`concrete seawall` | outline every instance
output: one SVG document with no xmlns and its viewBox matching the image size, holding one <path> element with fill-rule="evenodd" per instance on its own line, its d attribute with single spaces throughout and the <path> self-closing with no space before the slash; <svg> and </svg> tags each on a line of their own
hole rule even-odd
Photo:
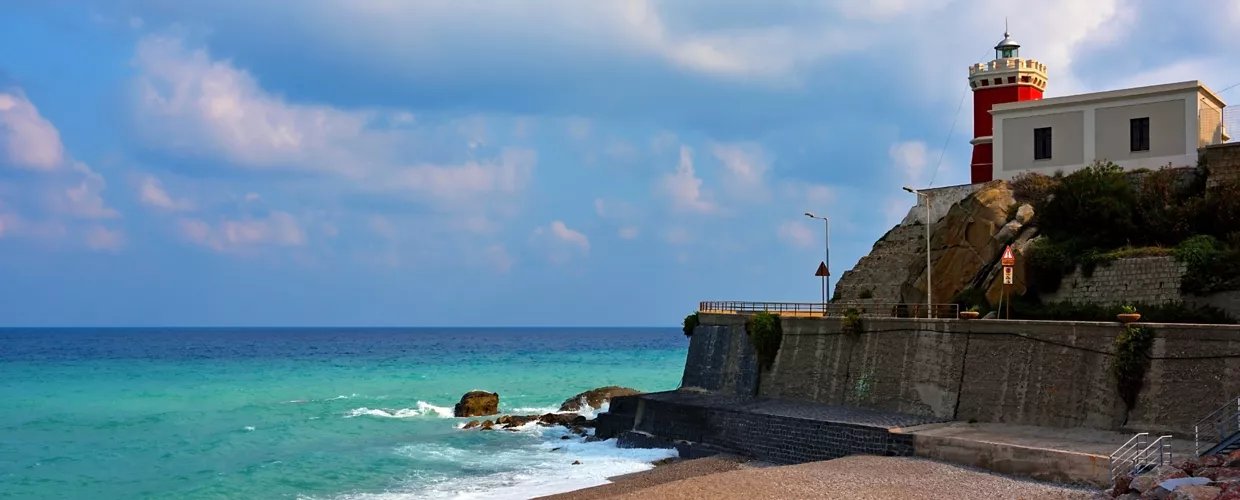
<svg viewBox="0 0 1240 500">
<path fill-rule="evenodd" d="M 784 318 L 782 346 L 771 369 L 760 373 L 743 327 L 744 316 L 704 313 L 691 341 L 683 385 L 727 393 L 843 405 L 945 419 L 1068 428 L 1081 427 L 1108 430 L 1137 429 L 1191 436 L 1195 422 L 1240 393 L 1240 359 L 1218 357 L 1240 354 L 1240 326 L 1142 324 L 1156 332 L 1149 369 L 1136 406 L 1129 412 L 1120 398 L 1109 366 L 1114 339 L 1124 328 L 1118 323 L 865 318 L 861 334 L 843 334 L 840 320 L 816 318 Z"/>
</svg>

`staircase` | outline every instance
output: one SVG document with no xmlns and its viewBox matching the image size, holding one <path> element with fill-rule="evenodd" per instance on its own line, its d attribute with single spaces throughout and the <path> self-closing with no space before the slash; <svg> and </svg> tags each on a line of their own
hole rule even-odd
<svg viewBox="0 0 1240 500">
<path fill-rule="evenodd" d="M 1240 397 L 1236 397 L 1195 424 L 1194 429 L 1194 438 L 1195 452 L 1197 456 L 1229 453 L 1240 448 Z"/>
<path fill-rule="evenodd" d="M 1110 472 L 1110 477 L 1112 481 L 1118 476 L 1127 474 L 1138 475 L 1159 465 L 1169 464 L 1172 460 L 1171 443 L 1171 435 L 1160 436 L 1147 444 L 1148 433 L 1143 432 L 1135 435 L 1109 456 Z"/>
</svg>

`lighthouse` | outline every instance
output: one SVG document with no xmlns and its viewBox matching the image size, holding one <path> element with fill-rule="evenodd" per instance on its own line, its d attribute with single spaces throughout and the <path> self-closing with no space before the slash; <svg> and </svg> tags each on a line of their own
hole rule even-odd
<svg viewBox="0 0 1240 500">
<path fill-rule="evenodd" d="M 969 69 L 969 83 L 973 92 L 974 110 L 974 137 L 970 142 L 973 146 L 971 165 L 971 183 L 988 182 L 994 178 L 993 165 L 993 124 L 990 112 L 992 107 L 999 104 L 1042 99 L 1046 84 L 1046 66 L 1038 61 L 1019 57 L 1019 46 L 1005 29 L 1004 37 L 995 48 L 995 58 L 987 63 L 973 64 Z"/>
</svg>

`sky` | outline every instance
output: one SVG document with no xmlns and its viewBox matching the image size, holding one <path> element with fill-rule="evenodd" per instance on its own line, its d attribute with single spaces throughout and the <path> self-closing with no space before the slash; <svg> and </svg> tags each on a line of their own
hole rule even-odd
<svg viewBox="0 0 1240 500">
<path fill-rule="evenodd" d="M 820 283 L 813 273 L 824 256 L 824 224 L 804 212 L 829 216 L 832 284 L 916 203 L 902 188 L 966 184 L 972 131 L 967 67 L 990 59 L 1007 23 L 1023 54 L 1049 65 L 1047 97 L 1197 79 L 1218 90 L 1240 82 L 1233 33 L 1240 31 L 1240 0 L 1048 0 L 1037 2 L 954 0 L 303 0 L 6 0 L 0 11 L 0 326 L 673 326 L 704 300 L 819 301 Z M 1222 93 L 1222 99 L 1240 101 L 1238 89 Z"/>
</svg>

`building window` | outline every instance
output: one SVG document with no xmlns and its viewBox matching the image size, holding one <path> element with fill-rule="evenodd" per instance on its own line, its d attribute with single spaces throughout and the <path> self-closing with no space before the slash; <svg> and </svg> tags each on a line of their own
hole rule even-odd
<svg viewBox="0 0 1240 500">
<path fill-rule="evenodd" d="M 1030 81 L 1030 77 L 1026 75 L 1022 76 L 1021 77 L 1021 82 L 1025 83 L 1029 83 Z"/>
<path fill-rule="evenodd" d="M 1150 150 L 1150 140 L 1149 117 L 1144 117 L 1140 118 L 1134 118 L 1130 120 L 1130 150 L 1134 152 Z"/>
<path fill-rule="evenodd" d="M 1034 160 L 1050 159 L 1052 155 L 1052 136 L 1050 126 L 1043 128 L 1038 128 L 1034 129 Z"/>
<path fill-rule="evenodd" d="M 1007 78 L 1007 82 L 1008 84 L 1012 84 L 1016 83 L 1016 77 L 1012 76 Z"/>
</svg>

